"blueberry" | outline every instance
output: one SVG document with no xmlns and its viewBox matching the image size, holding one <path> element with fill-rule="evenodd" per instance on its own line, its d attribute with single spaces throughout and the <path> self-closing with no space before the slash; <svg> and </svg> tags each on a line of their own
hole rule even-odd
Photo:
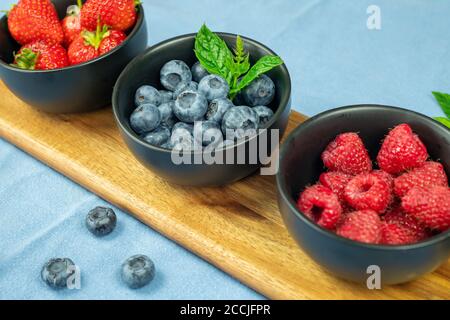
<svg viewBox="0 0 450 320">
<path fill-rule="evenodd" d="M 222 142 L 217 145 L 216 149 L 224 149 L 228 147 L 236 145 L 235 144 L 235 142 L 231 140 L 223 140 Z"/>
<path fill-rule="evenodd" d="M 44 282 L 49 286 L 54 289 L 58 289 L 67 288 L 69 278 L 74 275 L 76 271 L 76 267 L 74 263 L 71 259 L 67 258 L 55 258 L 48 261 L 43 267 L 41 271 L 41 277 Z"/>
<path fill-rule="evenodd" d="M 193 133 L 194 129 L 193 125 L 182 122 L 178 122 L 173 128 L 170 143 L 171 149 L 180 149 L 189 150 L 193 148 L 194 142 Z"/>
<path fill-rule="evenodd" d="M 175 98 L 175 99 L 182 93 L 189 90 L 192 91 L 197 91 L 198 89 L 198 83 L 193 81 L 186 83 L 184 82 L 180 83 L 176 88 L 173 94 L 173 95 Z"/>
<path fill-rule="evenodd" d="M 115 229 L 117 221 L 116 215 L 112 209 L 108 208 L 100 207 L 96 207 L 88 213 L 85 222 L 87 228 L 90 232 L 96 236 L 104 236 L 109 234 Z"/>
<path fill-rule="evenodd" d="M 175 102 L 174 109 L 173 109 L 176 116 L 179 120 L 188 123 L 192 123 L 196 121 L 202 120 L 207 110 L 208 106 L 208 102 L 204 96 L 194 91 L 188 91 L 184 92 L 178 96 Z"/>
<path fill-rule="evenodd" d="M 233 100 L 233 104 L 237 106 L 243 105 L 247 104 L 246 103 L 243 97 L 242 92 L 239 92 Z"/>
<path fill-rule="evenodd" d="M 232 102 L 228 99 L 226 98 L 223 98 L 219 99 L 212 100 L 208 107 L 207 114 L 206 112 L 205 118 L 208 120 L 214 121 L 218 123 L 221 123 L 223 116 L 228 110 L 234 106 Z"/>
<path fill-rule="evenodd" d="M 242 138 L 246 134 L 253 133 L 249 130 L 254 130 L 258 129 L 259 123 L 259 118 L 255 111 L 251 108 L 247 106 L 238 106 L 230 109 L 226 112 L 223 118 L 222 125 L 222 130 L 227 139 L 237 138 L 238 139 Z M 229 137 L 230 133 L 229 130 L 233 130 L 233 136 Z"/>
<path fill-rule="evenodd" d="M 224 79 L 219 76 L 215 75 L 208 75 L 201 80 L 199 84 L 198 91 L 206 97 L 209 102 L 215 99 L 226 98 L 230 90 L 228 83 Z"/>
<path fill-rule="evenodd" d="M 135 103 L 137 107 L 144 104 L 152 104 L 156 106 L 157 106 L 161 105 L 162 99 L 160 92 L 152 86 L 144 85 L 139 88 L 136 92 L 135 97 Z"/>
<path fill-rule="evenodd" d="M 170 91 L 174 91 L 178 85 L 182 82 L 188 83 L 188 82 L 192 81 L 192 74 L 189 67 L 187 66 L 185 62 L 178 60 L 173 60 L 166 63 L 162 68 L 160 72 L 160 79 L 162 86 L 166 89 Z"/>
<path fill-rule="evenodd" d="M 265 128 L 267 124 L 272 118 L 274 114 L 274 112 L 269 108 L 265 106 L 258 106 L 251 108 L 255 111 L 259 118 L 259 128 Z"/>
<path fill-rule="evenodd" d="M 162 104 L 158 107 L 161 117 L 161 124 L 167 126 L 170 130 L 178 120 L 176 118 L 173 112 L 174 105 L 175 103 L 174 101 L 170 101 Z"/>
<path fill-rule="evenodd" d="M 202 66 L 200 62 L 197 62 L 192 66 L 191 71 L 193 78 L 193 80 L 197 82 L 197 83 L 201 81 L 205 76 L 209 75 L 209 72 Z"/>
<path fill-rule="evenodd" d="M 161 115 L 159 109 L 155 105 L 149 104 L 145 104 L 140 106 L 131 114 L 130 121 L 131 126 L 136 133 L 140 134 L 152 131 L 158 127 L 161 121 Z"/>
<path fill-rule="evenodd" d="M 174 100 L 174 97 L 173 92 L 165 90 L 161 90 L 159 91 L 161 98 L 161 104 L 164 103 L 166 103 Z"/>
<path fill-rule="evenodd" d="M 275 95 L 275 85 L 273 81 L 266 75 L 262 75 L 250 84 L 250 85 L 243 89 L 242 93 L 245 103 L 252 107 L 264 105 L 266 106 L 270 104 L 273 100 Z"/>
<path fill-rule="evenodd" d="M 217 122 L 213 121 L 204 121 L 200 122 L 196 122 L 194 126 L 194 139 L 200 144 L 206 147 L 212 144 L 214 146 L 219 145 L 223 140 L 223 135 L 220 126 Z"/>
<path fill-rule="evenodd" d="M 171 132 L 169 128 L 165 126 L 161 126 L 151 132 L 147 133 L 143 136 L 143 140 L 152 145 L 160 147 L 169 141 L 171 134 Z"/>
<path fill-rule="evenodd" d="M 152 260 L 148 257 L 144 255 L 134 255 L 126 260 L 122 265 L 121 272 L 121 276 L 123 281 L 132 289 L 138 289 L 143 287 L 147 285 L 154 279 L 155 275 L 155 266 Z"/>
</svg>

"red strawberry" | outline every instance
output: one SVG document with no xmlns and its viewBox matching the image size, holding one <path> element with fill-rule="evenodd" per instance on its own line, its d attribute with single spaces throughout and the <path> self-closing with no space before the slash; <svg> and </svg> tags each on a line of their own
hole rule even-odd
<svg viewBox="0 0 450 320">
<path fill-rule="evenodd" d="M 413 187 L 402 199 L 402 207 L 405 212 L 412 215 L 429 228 L 441 231 L 445 231 L 450 228 L 450 188 L 446 186 L 436 186 L 427 188 Z"/>
<path fill-rule="evenodd" d="M 369 210 L 363 210 L 349 213 L 346 217 L 341 225 L 338 226 L 337 231 L 338 235 L 352 240 L 361 242 L 366 243 L 377 244 L 381 239 L 382 224 L 379 216 L 376 212 Z"/>
<path fill-rule="evenodd" d="M 15 56 L 14 65 L 22 69 L 33 70 L 47 70 L 61 68 L 68 66 L 69 64 L 67 53 L 65 49 L 59 44 L 48 44 L 43 41 L 36 41 L 24 46 L 23 46 Z"/>
<path fill-rule="evenodd" d="M 349 205 L 358 210 L 372 210 L 380 214 L 383 214 L 391 203 L 393 199 L 392 193 L 392 189 L 388 182 L 385 178 L 379 176 L 379 173 L 371 173 L 369 174 L 362 174 L 355 177 L 345 186 L 344 195 L 346 200 Z"/>
<path fill-rule="evenodd" d="M 407 194 L 410 189 L 414 187 L 422 187 L 426 188 L 434 186 L 448 186 L 448 179 L 443 167 L 440 163 L 429 161 L 424 164 L 424 165 L 409 172 L 405 173 L 401 176 L 395 179 L 394 185 L 394 191 L 397 196 L 402 197 Z"/>
<path fill-rule="evenodd" d="M 121 44 L 126 38 L 127 37 L 125 33 L 121 31 L 117 30 L 111 30 L 103 39 L 99 47 L 99 55 L 102 55 L 110 51 Z"/>
<path fill-rule="evenodd" d="M 418 136 L 414 134 L 410 126 L 406 124 L 401 124 L 390 131 L 383 143 L 377 158 L 378 164 L 382 170 L 392 174 L 398 174 L 410 169 L 416 168 L 424 164 L 428 157 L 427 149 Z"/>
<path fill-rule="evenodd" d="M 319 225 L 327 229 L 334 229 L 340 218 L 342 211 L 338 198 L 331 190 L 321 185 L 316 185 L 306 189 L 301 195 L 298 200 L 298 209 L 302 212 L 309 218 L 314 221 Z"/>
<path fill-rule="evenodd" d="M 80 11 L 82 7 L 82 3 L 81 0 L 77 0 L 77 5 L 72 5 L 67 8 L 67 16 L 63 19 L 62 24 L 64 35 L 64 43 L 67 48 L 80 34 L 82 30 L 81 27 L 80 15 Z"/>
<path fill-rule="evenodd" d="M 19 0 L 18 4 L 12 8 L 8 15 L 8 28 L 11 35 L 19 44 L 24 45 L 39 40 L 43 40 L 50 44 L 51 43 L 62 43 L 64 38 L 63 30 L 60 24 L 56 10 L 52 3 L 48 0 Z"/>
<path fill-rule="evenodd" d="M 416 243 L 427 238 L 429 235 L 427 231 L 413 216 L 405 214 L 400 207 L 398 207 L 384 216 L 382 227 L 382 236 L 381 243 L 389 245 L 400 245 Z"/>
<path fill-rule="evenodd" d="M 337 172 L 325 172 L 327 173 L 322 173 L 319 179 L 320 183 L 334 192 L 338 197 L 341 202 L 344 201 L 344 191 L 346 186 L 354 176 L 346 174 L 345 173 Z"/>
<path fill-rule="evenodd" d="M 372 164 L 367 151 L 360 137 L 355 133 L 345 133 L 336 137 L 336 139 L 328 145 L 322 155 L 322 159 L 326 167 L 332 171 L 337 171 L 348 174 L 355 175 L 363 173 L 369 173 L 372 169 Z"/>
<path fill-rule="evenodd" d="M 133 27 L 137 19 L 137 15 L 136 6 L 139 2 L 135 0 L 87 0 L 82 9 L 81 14 L 81 23 L 82 27 L 91 30 L 95 30 L 99 18 L 101 23 L 110 26 L 112 29 L 125 31 Z"/>
</svg>

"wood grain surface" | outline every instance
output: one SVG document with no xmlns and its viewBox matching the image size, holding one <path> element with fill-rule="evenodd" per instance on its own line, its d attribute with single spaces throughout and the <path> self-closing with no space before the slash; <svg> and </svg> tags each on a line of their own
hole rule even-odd
<svg viewBox="0 0 450 320">
<path fill-rule="evenodd" d="M 0 81 L 0 135 L 9 141 L 108 201 L 120 207 L 148 225 L 177 242 L 269 298 L 284 299 L 450 299 L 450 261 L 437 271 L 409 284 L 385 287 L 381 290 L 371 291 L 363 286 L 338 279 L 321 268 L 299 249 L 284 226 L 277 207 L 274 177 L 253 176 L 232 185 L 220 188 L 189 188 L 172 185 L 162 180 L 146 169 L 134 158 L 122 141 L 109 108 L 88 114 L 70 115 L 49 115 L 35 111 L 18 99 Z M 295 111 L 290 117 L 289 132 L 306 118 Z"/>
</svg>

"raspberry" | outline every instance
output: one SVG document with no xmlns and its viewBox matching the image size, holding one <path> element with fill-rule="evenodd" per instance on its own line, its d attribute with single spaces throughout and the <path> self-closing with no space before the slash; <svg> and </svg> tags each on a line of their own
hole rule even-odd
<svg viewBox="0 0 450 320">
<path fill-rule="evenodd" d="M 399 174 L 406 170 L 412 169 L 420 166 L 427 160 L 428 156 L 427 149 L 418 136 L 414 134 L 410 126 L 406 124 L 401 124 L 390 131 L 383 143 L 377 158 L 378 164 L 382 170 L 391 174 Z"/>
<path fill-rule="evenodd" d="M 345 173 L 337 172 L 325 172 L 327 173 L 322 173 L 319 179 L 320 183 L 334 192 L 338 197 L 341 202 L 344 201 L 344 191 L 346 186 L 354 176 L 346 174 Z"/>
<path fill-rule="evenodd" d="M 357 133 L 345 133 L 336 137 L 336 139 L 330 143 L 322 154 L 322 159 L 326 167 L 332 171 L 337 171 L 348 174 L 355 175 L 372 171 L 372 163 L 364 145 Z"/>
<path fill-rule="evenodd" d="M 399 206 L 384 216 L 382 226 L 382 236 L 381 243 L 389 245 L 400 245 L 416 243 L 427 238 L 429 235 L 427 231 L 413 216 L 405 214 Z"/>
<path fill-rule="evenodd" d="M 380 242 L 381 236 L 382 224 L 379 215 L 375 212 L 371 210 L 363 210 L 349 213 L 346 217 L 341 225 L 338 227 L 337 232 L 338 235 L 349 239 L 365 243 L 369 243 L 376 244 Z"/>
<path fill-rule="evenodd" d="M 376 173 L 371 173 L 369 174 L 362 174 L 355 177 L 349 182 L 345 188 L 344 195 L 346 200 L 349 205 L 358 210 L 372 210 L 380 214 L 384 213 L 393 200 L 392 189 L 386 179 L 381 177 Z"/>
<path fill-rule="evenodd" d="M 435 186 L 424 189 L 426 188 L 414 187 L 402 198 L 402 207 L 405 212 L 412 215 L 429 228 L 441 231 L 445 231 L 450 228 L 450 188 L 445 186 Z"/>
<path fill-rule="evenodd" d="M 422 167 L 417 168 L 409 172 L 405 173 L 401 176 L 395 179 L 394 185 L 394 191 L 397 196 L 402 197 L 407 194 L 410 189 L 414 187 L 421 187 L 426 188 L 434 186 L 448 186 L 448 180 L 442 164 L 435 162 L 430 161 L 425 163 Z"/>
<path fill-rule="evenodd" d="M 316 185 L 306 189 L 301 195 L 298 201 L 298 209 L 306 215 L 310 219 L 326 229 L 334 229 L 338 222 L 342 213 L 342 209 L 337 196 L 329 189 L 321 185 Z"/>
</svg>

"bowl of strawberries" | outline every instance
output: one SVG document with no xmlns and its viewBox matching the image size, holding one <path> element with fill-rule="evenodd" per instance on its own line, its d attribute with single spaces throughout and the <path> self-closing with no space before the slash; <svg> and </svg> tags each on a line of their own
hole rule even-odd
<svg viewBox="0 0 450 320">
<path fill-rule="evenodd" d="M 69 113 L 90 111 L 109 105 L 111 101 L 112 91 L 116 80 L 126 65 L 147 47 L 147 31 L 143 7 L 134 0 L 19 0 L 0 21 L 0 77 L 9 89 L 19 98 L 34 108 L 51 113 Z"/>
<path fill-rule="evenodd" d="M 450 190 L 448 182 L 450 171 L 450 130 L 433 119 L 406 109 L 375 105 L 361 105 L 334 109 L 313 117 L 292 132 L 281 148 L 280 167 L 277 177 L 279 207 L 286 225 L 301 248 L 316 262 L 330 272 L 342 278 L 363 283 L 372 281 L 376 275 L 381 284 L 394 284 L 408 282 L 434 270 L 447 261 L 450 256 Z"/>
</svg>

